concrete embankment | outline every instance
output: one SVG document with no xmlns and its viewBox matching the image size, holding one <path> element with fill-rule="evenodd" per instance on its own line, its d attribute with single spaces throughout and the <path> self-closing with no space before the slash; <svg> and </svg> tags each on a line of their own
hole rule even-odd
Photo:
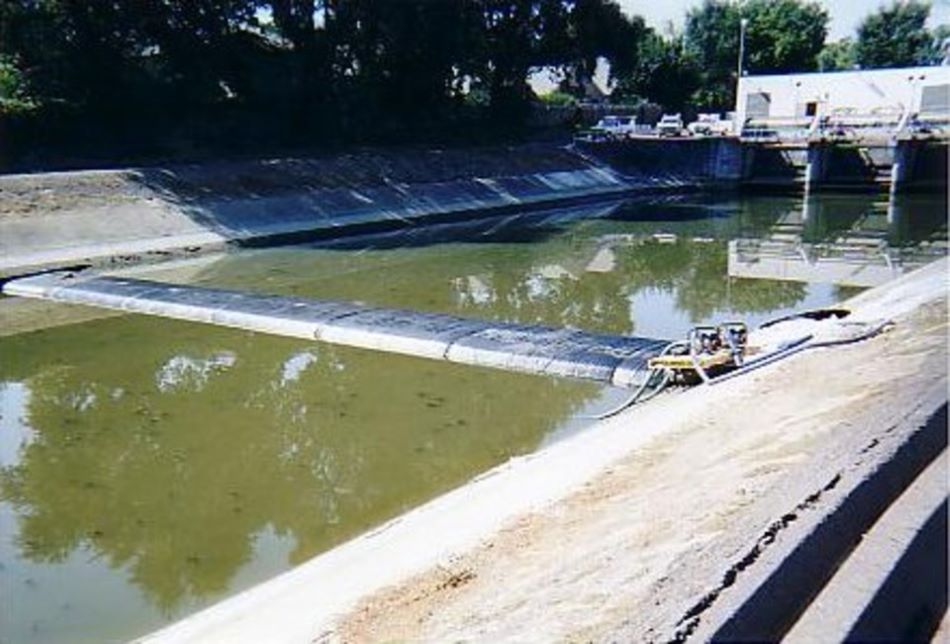
<svg viewBox="0 0 950 644">
<path fill-rule="evenodd" d="M 871 555 L 888 596 L 900 596 L 901 571 L 919 555 L 920 542 L 946 544 L 934 538 L 930 518 L 947 491 L 930 489 L 946 479 L 945 464 L 947 383 L 947 261 L 943 260 L 845 303 L 856 320 L 892 319 L 893 330 L 865 341 L 804 352 L 736 379 L 657 399 L 531 455 L 496 468 L 468 484 L 287 573 L 146 638 L 152 641 L 500 641 L 504 640 L 679 641 L 717 638 L 762 640 L 813 633 L 859 633 L 881 615 L 874 590 L 850 588 L 868 555 L 856 547 L 870 530 L 905 536 L 908 543 L 891 544 L 887 562 Z M 946 605 L 946 595 L 902 608 L 903 633 L 931 633 Z"/>
<path fill-rule="evenodd" d="M 745 144 L 729 137 L 674 140 L 643 138 L 630 141 L 567 145 L 537 144 L 476 149 L 368 151 L 317 158 L 291 158 L 125 169 L 0 176 L 0 277 L 39 268 L 85 263 L 126 264 L 217 249 L 232 244 L 267 244 L 410 226 L 423 223 L 623 199 L 638 193 L 707 188 L 734 188 L 741 185 L 800 186 L 810 171 L 812 186 L 868 185 L 869 178 L 890 176 L 891 147 L 877 155 L 832 145 L 821 164 L 809 162 L 809 150 Z M 946 144 L 910 143 L 902 173 L 910 184 L 946 186 Z"/>
<path fill-rule="evenodd" d="M 192 253 L 232 244 L 269 243 L 381 228 L 406 226 L 435 220 L 519 211 L 621 197 L 636 192 L 706 186 L 713 179 L 685 153 L 678 162 L 650 173 L 648 168 L 623 172 L 580 151 L 549 144 L 462 150 L 423 150 L 362 152 L 323 158 L 280 159 L 114 170 L 0 176 L 0 277 L 34 268 L 87 262 L 134 261 L 176 253 Z"/>
</svg>

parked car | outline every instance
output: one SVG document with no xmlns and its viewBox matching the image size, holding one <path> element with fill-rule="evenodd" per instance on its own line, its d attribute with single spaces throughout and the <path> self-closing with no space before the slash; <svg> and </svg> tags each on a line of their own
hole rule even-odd
<svg viewBox="0 0 950 644">
<path fill-rule="evenodd" d="M 661 118 L 656 127 L 658 136 L 662 137 L 669 136 L 679 136 L 683 133 L 684 127 L 683 121 L 681 116 L 678 112 L 677 114 L 664 114 Z"/>
<path fill-rule="evenodd" d="M 719 114 L 711 113 L 700 113 L 696 121 L 690 123 L 687 127 L 688 132 L 692 135 L 697 136 L 725 136 L 733 133 L 733 125 L 731 120 L 722 119 Z"/>
<path fill-rule="evenodd" d="M 636 133 L 637 129 L 636 117 L 630 116 L 609 115 L 602 118 L 596 125 L 591 128 L 591 132 L 596 135 L 605 135 L 610 138 L 626 138 Z"/>
</svg>

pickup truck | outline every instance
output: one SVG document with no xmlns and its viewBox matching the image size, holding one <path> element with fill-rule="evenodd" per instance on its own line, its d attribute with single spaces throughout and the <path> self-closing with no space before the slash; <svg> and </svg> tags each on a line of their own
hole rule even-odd
<svg viewBox="0 0 950 644">
<path fill-rule="evenodd" d="M 718 114 L 704 113 L 700 113 L 696 121 L 690 123 L 687 127 L 688 132 L 692 135 L 697 136 L 723 136 L 731 134 L 733 129 L 732 121 L 723 119 Z"/>
<path fill-rule="evenodd" d="M 657 124 L 656 128 L 658 136 L 662 137 L 671 136 L 679 136 L 683 133 L 684 127 L 683 121 L 681 115 L 677 114 L 664 114 Z"/>
<path fill-rule="evenodd" d="M 622 116 L 611 115 L 603 117 L 596 125 L 591 128 L 591 133 L 608 137 L 609 138 L 624 138 L 635 134 L 637 130 L 636 118 L 632 116 Z"/>
</svg>

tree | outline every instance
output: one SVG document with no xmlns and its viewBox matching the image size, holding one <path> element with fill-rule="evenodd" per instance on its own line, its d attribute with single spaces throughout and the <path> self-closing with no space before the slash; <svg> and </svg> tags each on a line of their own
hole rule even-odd
<svg viewBox="0 0 950 644">
<path fill-rule="evenodd" d="M 817 67 L 817 57 L 822 49 L 827 35 L 828 13 L 817 3 L 798 0 L 752 0 L 742 6 L 742 16 L 748 19 L 747 40 L 747 68 L 750 72 L 780 74 L 803 71 L 814 71 Z"/>
<path fill-rule="evenodd" d="M 867 16 L 859 26 L 855 52 L 857 63 L 864 68 L 883 68 L 909 66 L 926 63 L 932 48 L 932 37 L 926 27 L 930 9 L 929 5 L 917 0 L 909 0 L 905 2 L 896 2 Z"/>
<path fill-rule="evenodd" d="M 823 72 L 853 69 L 856 64 L 855 49 L 854 41 L 849 38 L 844 38 L 834 42 L 827 43 L 818 56 L 818 69 Z"/>
<path fill-rule="evenodd" d="M 583 95 L 583 86 L 593 78 L 599 57 L 609 61 L 612 77 L 616 80 L 634 69 L 637 63 L 639 45 L 646 36 L 648 30 L 642 18 L 638 16 L 630 18 L 624 15 L 618 4 L 612 0 L 577 0 L 572 3 L 553 3 L 569 7 L 563 43 L 558 32 L 552 29 L 545 29 L 542 35 L 545 41 L 553 40 L 562 46 L 558 53 L 568 74 L 563 88 L 577 95 Z"/>
<path fill-rule="evenodd" d="M 739 46 L 739 31 L 740 19 L 738 3 L 718 0 L 706 0 L 701 7 L 695 8 L 687 12 L 684 38 L 687 49 L 697 62 L 701 72 L 700 82 L 701 92 L 697 102 L 710 106 L 726 108 L 734 104 L 734 92 Z"/>
<path fill-rule="evenodd" d="M 638 17 L 626 17 L 616 0 L 196 0 L 184 2 L 165 0 L 0 0 L 0 100 L 3 104 L 6 152 L 15 147 L 28 156 L 68 151 L 71 156 L 127 157 L 260 150 L 267 147 L 361 142 L 404 141 L 509 134 L 525 124 L 535 98 L 526 80 L 531 68 L 553 66 L 565 71 L 565 89 L 578 96 L 587 88 L 600 59 L 608 59 L 613 79 L 628 95 L 649 98 L 677 110 L 702 82 L 715 88 L 710 102 L 726 103 L 732 87 L 739 5 L 735 2 L 707 0 L 708 26 L 694 14 L 692 48 L 680 38 L 662 39 Z M 794 37 L 785 34 L 778 41 L 785 57 L 798 55 Z M 793 14 L 768 19 L 805 33 Z M 749 0 L 746 5 L 766 15 L 767 0 Z M 750 50 L 750 62 L 766 66 L 774 64 L 760 54 Z M 795 0 L 775 0 L 785 7 L 811 7 Z"/>
<path fill-rule="evenodd" d="M 146 151 L 154 142 L 172 139 L 175 132 L 207 117 L 222 101 L 234 95 L 235 51 L 253 16 L 255 6 L 252 0 L 197 0 L 185 4 L 152 0 L 115 0 L 111 2 L 81 2 L 74 0 L 7 0 L 0 16 L 0 53 L 19 61 L 26 82 L 44 106 L 37 114 L 35 136 L 58 136 L 61 145 L 79 153 L 86 147 L 109 150 L 112 144 Z"/>
<path fill-rule="evenodd" d="M 940 24 L 932 31 L 932 43 L 928 54 L 923 62 L 929 65 L 942 65 L 950 56 L 950 25 L 946 24 Z"/>
<path fill-rule="evenodd" d="M 273 18 L 274 23 L 280 34 L 293 44 L 294 50 L 304 50 L 313 44 L 315 33 L 316 0 L 270 0 L 269 5 Z"/>
<path fill-rule="evenodd" d="M 730 108 L 734 105 L 739 46 L 740 19 L 747 19 L 744 68 L 749 73 L 785 73 L 816 70 L 817 57 L 823 46 L 827 31 L 828 13 L 816 3 L 799 0 L 750 0 L 741 4 L 730 0 L 706 0 L 703 5 L 688 12 L 685 33 L 685 45 L 696 59 L 702 72 L 701 92 L 696 99 L 709 107 Z"/>
<path fill-rule="evenodd" d="M 680 110 L 686 105 L 699 86 L 701 74 L 694 58 L 686 48 L 681 38 L 665 39 L 651 30 L 642 40 L 638 49 L 636 65 L 619 78 L 614 94 L 619 98 L 629 101 L 645 100 L 657 103 L 669 110 Z"/>
<path fill-rule="evenodd" d="M 31 112 L 39 107 L 36 101 L 31 95 L 22 70 L 16 59 L 10 56 L 0 55 L 0 114 L 25 114 Z"/>
<path fill-rule="evenodd" d="M 353 0 L 335 4 L 328 35 L 333 45 L 333 68 L 331 81 L 337 92 L 336 100 L 348 127 L 369 137 L 376 135 L 389 139 L 417 137 L 452 112 L 457 99 L 455 84 L 457 70 L 466 66 L 466 42 L 471 30 L 479 27 L 472 14 L 448 3 L 407 0 L 396 3 Z"/>
</svg>

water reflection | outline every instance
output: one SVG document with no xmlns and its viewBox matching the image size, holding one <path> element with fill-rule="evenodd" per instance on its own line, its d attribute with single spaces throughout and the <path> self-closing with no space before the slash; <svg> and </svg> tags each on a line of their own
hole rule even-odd
<svg viewBox="0 0 950 644">
<path fill-rule="evenodd" d="M 128 638 L 283 570 L 502 461 L 578 426 L 572 419 L 585 405 L 603 403 L 604 391 L 590 384 L 518 375 L 129 315 L 0 339 L 0 584 L 11 603 L 0 630 L 15 641 Z M 769 245 L 789 237 L 794 245 L 836 243 L 860 230 L 912 248 L 946 231 L 921 232 L 915 204 L 906 206 L 911 225 L 864 198 L 803 205 L 799 199 L 770 199 L 714 202 L 631 204 L 597 220 L 571 215 L 539 218 L 535 229 L 521 230 L 513 220 L 410 234 L 401 245 L 393 234 L 313 247 L 244 253 L 212 264 L 199 276 L 201 282 L 270 292 L 363 301 L 371 304 L 668 338 L 681 336 L 691 324 L 733 318 L 756 321 L 795 309 L 829 304 L 843 294 L 839 287 L 801 281 L 737 278 L 735 253 L 752 253 L 761 266 Z"/>
<path fill-rule="evenodd" d="M 232 589 L 232 577 L 255 556 L 255 541 L 264 530 L 291 541 L 288 558 L 261 576 L 298 562 L 514 454 L 531 450 L 543 436 L 597 390 L 588 385 L 482 371 L 331 347 L 313 348 L 304 344 L 177 323 L 171 333 L 163 321 L 131 317 L 5 339 L 1 374 L 4 410 L 20 395 L 20 415 L 32 434 L 0 476 L 0 496 L 16 510 L 18 529 L 14 537 L 19 559 L 49 565 L 66 561 L 74 550 L 94 552 L 92 566 L 119 570 L 162 616 L 172 616 Z M 16 574 L 14 566 L 4 570 L 5 584 L 24 583 Z"/>
<path fill-rule="evenodd" d="M 20 454 L 30 442 L 33 436 L 32 430 L 27 422 L 30 397 L 30 390 L 23 382 L 0 382 L 0 468 L 15 464 L 19 459 Z"/>
<path fill-rule="evenodd" d="M 567 326 L 612 333 L 641 333 L 630 304 L 648 292 L 673 301 L 690 323 L 698 323 L 721 311 L 735 315 L 770 312 L 795 306 L 807 297 L 807 289 L 799 283 L 769 283 L 731 278 L 728 272 L 728 239 L 747 231 L 765 231 L 778 216 L 763 216 L 761 209 L 744 210 L 736 203 L 730 211 L 716 204 L 709 219 L 697 219 L 693 204 L 684 220 L 674 219 L 685 206 L 674 203 L 661 222 L 653 204 L 638 204 L 613 213 L 610 219 L 576 221 L 552 233 L 550 221 L 541 224 L 548 233 L 538 236 L 533 244 L 510 244 L 504 229 L 494 229 L 491 237 L 480 231 L 446 229 L 440 242 L 429 233 L 424 244 L 393 248 L 393 235 L 364 238 L 362 252 L 332 250 L 334 245 L 263 252 L 222 260 L 202 276 L 201 282 L 218 286 L 248 287 L 247 275 L 258 276 L 251 287 L 259 291 L 334 299 L 355 299 L 375 305 L 444 312 L 475 318 Z M 686 331 L 678 327 L 664 330 L 661 337 L 672 337 Z"/>
<path fill-rule="evenodd" d="M 175 355 L 161 366 L 155 376 L 156 385 L 159 391 L 168 392 L 177 389 L 185 389 L 193 391 L 202 391 L 211 377 L 228 369 L 236 363 L 236 355 L 231 352 L 225 352 L 212 355 L 206 358 L 198 358 L 186 355 Z"/>
<path fill-rule="evenodd" d="M 739 238 L 729 243 L 729 274 L 736 277 L 818 283 L 832 283 L 846 286 L 867 287 L 881 284 L 936 259 L 947 253 L 946 200 L 940 197 L 912 195 L 854 195 L 847 198 L 815 195 L 803 199 L 800 208 L 790 209 L 779 217 L 766 234 Z"/>
</svg>

